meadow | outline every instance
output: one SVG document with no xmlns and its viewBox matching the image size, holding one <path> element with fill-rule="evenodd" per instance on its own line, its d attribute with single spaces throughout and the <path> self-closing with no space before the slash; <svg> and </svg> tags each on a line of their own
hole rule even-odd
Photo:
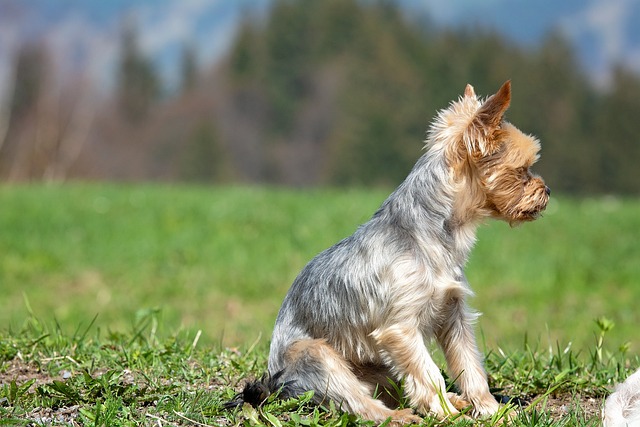
<svg viewBox="0 0 640 427">
<path fill-rule="evenodd" d="M 123 398 L 128 392 L 136 403 L 141 393 L 156 407 L 164 394 L 173 396 L 170 421 L 178 426 L 185 415 L 213 425 L 242 423 L 276 425 L 285 421 L 306 426 L 316 410 L 305 412 L 299 424 L 292 408 L 275 406 L 274 412 L 242 413 L 230 418 L 211 408 L 232 395 L 245 375 L 257 375 L 263 370 L 270 331 L 280 303 L 296 274 L 315 254 L 349 234 L 370 217 L 387 195 L 388 189 L 323 189 L 301 190 L 255 187 L 209 187 L 170 185 L 74 184 L 61 186 L 29 185 L 0 187 L 0 375 L 0 413 L 24 420 L 24 414 L 37 408 L 80 407 L 78 419 L 106 421 L 107 401 L 81 394 L 92 390 Z M 530 396 L 551 396 L 549 390 L 565 390 L 572 399 L 577 394 L 598 400 L 612 384 L 638 365 L 640 312 L 634 307 L 640 296 L 640 245 L 636 244 L 640 221 L 640 201 L 610 197 L 582 199 L 554 196 L 545 215 L 539 221 L 513 228 L 503 223 L 489 223 L 479 229 L 477 245 L 468 264 L 467 276 L 476 293 L 470 304 L 483 314 L 477 326 L 494 384 Z M 166 376 L 184 385 L 182 401 L 166 388 Z M 355 420 L 325 413 L 317 416 L 337 425 Z M 58 377 L 66 375 L 80 388 L 67 390 Z M 141 416 L 151 424 L 155 418 L 167 419 L 162 413 Z M 39 375 L 17 374 L 14 369 L 34 369 Z M 162 365 L 162 381 L 152 373 Z M 141 377 L 150 396 L 142 393 Z"/>
</svg>

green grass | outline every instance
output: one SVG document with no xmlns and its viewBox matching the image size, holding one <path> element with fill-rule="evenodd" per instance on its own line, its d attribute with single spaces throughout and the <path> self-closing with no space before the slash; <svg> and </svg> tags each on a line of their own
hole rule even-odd
<svg viewBox="0 0 640 427">
<path fill-rule="evenodd" d="M 55 318 L 63 328 L 74 328 L 98 315 L 97 325 L 114 329 L 128 327 L 137 316 L 151 310 L 160 310 L 163 324 L 190 329 L 202 329 L 207 341 L 238 345 L 268 333 L 284 293 L 299 270 L 315 253 L 351 232 L 358 222 L 365 220 L 360 211 L 371 211 L 379 201 L 365 192 L 320 191 L 304 193 L 273 189 L 170 187 L 73 186 L 69 187 L 6 187 L 0 189 L 0 289 L 9 309 L 0 311 L 0 322 L 18 327 L 29 314 L 25 298 L 35 313 L 48 320 Z"/>
<path fill-rule="evenodd" d="M 191 425 L 188 419 L 209 425 L 261 422 L 267 425 L 337 425 L 355 420 L 330 408 L 316 409 L 294 402 L 273 402 L 259 410 L 222 413 L 219 403 L 235 393 L 245 376 L 258 375 L 265 369 L 269 333 L 283 297 L 296 274 L 313 255 L 349 234 L 375 211 L 389 191 L 316 189 L 303 191 L 269 188 L 169 186 L 89 185 L 41 186 L 0 186 L 0 388 L 0 426 L 5 418 L 45 425 L 47 416 L 60 416 L 69 425 L 182 425 Z M 554 197 L 544 218 L 514 229 L 501 222 L 482 227 L 466 273 L 477 295 L 470 303 L 483 313 L 478 325 L 492 383 L 512 395 L 541 399 L 538 405 L 518 415 L 514 425 L 597 425 L 594 415 L 607 389 L 638 365 L 640 315 L 633 302 L 640 300 L 640 247 L 635 236 L 640 225 L 640 201 L 620 199 L 575 200 Z M 607 324 L 601 317 L 616 322 L 612 330 Z"/>
<path fill-rule="evenodd" d="M 183 186 L 72 185 L 68 186 L 0 186 L 0 290 L 4 308 L 0 312 L 0 324 L 17 329 L 29 315 L 29 306 L 44 322 L 56 321 L 65 332 L 88 323 L 97 315 L 96 326 L 112 330 L 123 330 L 148 311 L 158 311 L 161 328 L 202 331 L 203 342 L 235 346 L 255 340 L 261 334 L 266 341 L 283 296 L 298 272 L 315 254 L 353 232 L 358 225 L 367 220 L 389 193 L 385 190 L 317 190 L 301 191 L 267 188 L 218 188 Z M 519 348 L 525 336 L 552 346 L 558 341 L 580 348 L 593 342 L 593 320 L 604 315 L 617 323 L 609 338 L 616 346 L 629 342 L 632 351 L 640 351 L 637 331 L 640 315 L 633 302 L 640 300 L 640 247 L 636 238 L 640 223 L 640 201 L 608 199 L 576 200 L 555 197 L 542 220 L 512 229 L 504 223 L 493 222 L 479 229 L 478 241 L 466 273 L 477 295 L 470 304 L 483 313 L 478 325 L 488 347 Z"/>
<path fill-rule="evenodd" d="M 55 327 L 51 328 L 32 316 L 18 333 L 0 335 L 0 425 L 136 426 L 140 425 L 209 426 L 232 425 L 301 426 L 339 426 L 372 424 L 339 411 L 335 406 L 313 407 L 306 404 L 309 395 L 297 400 L 281 401 L 272 399 L 259 408 L 244 407 L 230 411 L 223 408 L 223 403 L 231 399 L 246 378 L 260 375 L 265 368 L 267 349 L 263 341 L 239 349 L 213 349 L 200 343 L 198 334 L 179 333 L 161 339 L 157 334 L 157 317 L 150 312 L 127 331 L 102 333 L 91 326 L 66 334 Z M 532 405 L 516 411 L 510 426 L 597 426 L 603 397 L 611 385 L 625 378 L 630 370 L 628 354 L 604 354 L 601 344 L 594 344 L 592 353 L 579 355 L 568 349 L 557 348 L 550 351 L 526 346 L 507 355 L 493 352 L 488 355 L 487 364 L 492 386 L 507 395 L 527 399 Z M 605 322 L 598 331 L 599 342 L 605 341 L 607 330 Z M 482 426 L 496 425 L 500 416 L 475 424 Z M 422 424 L 429 427 L 441 424 L 427 417 Z M 452 425 L 472 425 L 466 420 L 453 420 Z"/>
</svg>

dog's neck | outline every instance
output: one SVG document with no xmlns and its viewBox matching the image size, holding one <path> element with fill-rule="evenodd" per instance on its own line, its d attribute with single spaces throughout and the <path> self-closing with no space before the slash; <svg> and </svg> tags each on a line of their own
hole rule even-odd
<svg viewBox="0 0 640 427">
<path fill-rule="evenodd" d="M 423 245 L 440 245 L 453 256 L 454 263 L 463 266 L 475 242 L 476 231 L 481 219 L 477 216 L 459 214 L 460 200 L 465 197 L 465 188 L 455 181 L 454 174 L 441 154 L 436 151 L 427 151 L 418 161 L 403 183 L 395 190 L 383 204 L 377 216 L 383 215 L 393 224 L 406 230 L 410 230 Z"/>
</svg>

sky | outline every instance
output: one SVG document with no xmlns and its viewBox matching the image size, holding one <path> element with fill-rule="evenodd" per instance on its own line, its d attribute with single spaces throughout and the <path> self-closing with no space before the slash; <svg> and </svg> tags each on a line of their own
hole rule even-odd
<svg viewBox="0 0 640 427">
<path fill-rule="evenodd" d="M 12 58 L 18 46 L 28 40 L 43 40 L 54 54 L 59 78 L 73 78 L 75 69 L 82 69 L 105 89 L 112 83 L 118 56 L 119 37 L 124 19 L 132 19 L 138 25 L 140 48 L 160 66 L 164 81 L 170 85 L 177 82 L 179 58 L 182 47 L 187 43 L 195 47 L 200 63 L 207 66 L 219 59 L 230 45 L 240 20 L 245 14 L 262 16 L 272 0 L 0 0 L 0 98 L 12 76 Z M 597 85 L 606 87 L 612 64 L 621 63 L 640 74 L 640 0 L 482 0 L 396 0 L 411 14 L 425 14 L 438 25 L 458 27 L 471 25 L 492 28 L 526 45 L 536 45 L 550 29 L 566 36 L 575 47 L 586 72 Z"/>
<path fill-rule="evenodd" d="M 476 25 L 493 28 L 523 44 L 536 44 L 550 31 L 555 31 L 561 34 L 572 43 L 585 70 L 597 86 L 606 86 L 609 82 L 611 67 L 615 64 L 622 64 L 640 74 L 640 4 L 640 0 L 494 0 L 455 0 L 451 1 L 435 0 L 402 0 L 413 8 L 426 7 L 434 20 L 439 23 L 453 26 L 468 25 Z"/>
</svg>

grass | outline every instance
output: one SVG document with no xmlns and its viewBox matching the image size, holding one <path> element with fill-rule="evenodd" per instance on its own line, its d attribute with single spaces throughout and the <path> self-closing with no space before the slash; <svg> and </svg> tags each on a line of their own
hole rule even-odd
<svg viewBox="0 0 640 427">
<path fill-rule="evenodd" d="M 0 288 L 10 309 L 0 312 L 0 323 L 18 326 L 28 314 L 28 305 L 45 318 L 54 318 L 65 328 L 87 322 L 98 314 L 97 325 L 117 329 L 127 328 L 142 313 L 160 310 L 162 323 L 203 331 L 205 341 L 237 345 L 268 333 L 283 295 L 300 268 L 318 251 L 351 232 L 357 223 L 365 219 L 359 211 L 368 204 L 371 211 L 379 201 L 366 192 L 319 191 L 304 193 L 273 189 L 237 188 L 75 186 L 71 187 L 0 187 L 0 254 Z"/>
<path fill-rule="evenodd" d="M 302 402 L 272 402 L 260 409 L 227 413 L 220 410 L 220 402 L 231 397 L 246 376 L 259 375 L 265 368 L 269 333 L 280 303 L 295 275 L 313 255 L 349 234 L 373 213 L 389 192 L 385 190 L 318 190 L 300 191 L 271 188 L 101 185 L 33 186 L 0 186 L 0 292 L 2 296 L 0 343 L 0 423 L 47 425 L 242 425 L 340 425 L 360 422 L 331 408 L 309 408 Z M 466 273 L 477 295 L 470 303 L 484 313 L 478 325 L 493 385 L 507 394 L 540 401 L 517 415 L 514 425 L 597 425 L 597 413 L 606 391 L 637 365 L 639 314 L 632 303 L 640 298 L 637 280 L 640 275 L 640 247 L 634 237 L 640 223 L 640 202 L 635 200 L 554 198 L 544 219 L 513 229 L 499 222 L 482 227 Z"/>
<path fill-rule="evenodd" d="M 341 412 L 333 406 L 313 407 L 306 404 L 310 396 L 288 401 L 271 400 L 259 408 L 244 407 L 234 411 L 223 410 L 222 404 L 230 399 L 246 377 L 260 376 L 266 364 L 267 349 L 264 342 L 256 342 L 241 349 L 213 349 L 200 343 L 198 334 L 179 333 L 161 339 L 157 334 L 158 320 L 153 313 L 149 313 L 127 332 L 102 333 L 90 325 L 67 334 L 30 316 L 19 333 L 0 335 L 0 425 L 136 426 L 141 425 L 205 426 L 248 425 L 285 426 L 322 426 L 371 425 L 366 422 Z M 607 354 L 601 350 L 609 329 L 606 322 L 601 322 L 597 332 L 599 339 L 589 354 L 577 354 L 566 348 L 542 349 L 526 346 L 510 353 L 492 352 L 486 358 L 492 386 L 503 394 L 527 400 L 531 405 L 517 411 L 509 426 L 597 426 L 603 397 L 612 384 L 624 379 L 637 360 L 624 353 Z M 499 418 L 476 423 L 482 426 L 496 425 Z M 439 425 L 435 420 L 425 419 L 423 426 Z M 450 425 L 470 425 L 468 421 L 458 419 Z"/>
</svg>

